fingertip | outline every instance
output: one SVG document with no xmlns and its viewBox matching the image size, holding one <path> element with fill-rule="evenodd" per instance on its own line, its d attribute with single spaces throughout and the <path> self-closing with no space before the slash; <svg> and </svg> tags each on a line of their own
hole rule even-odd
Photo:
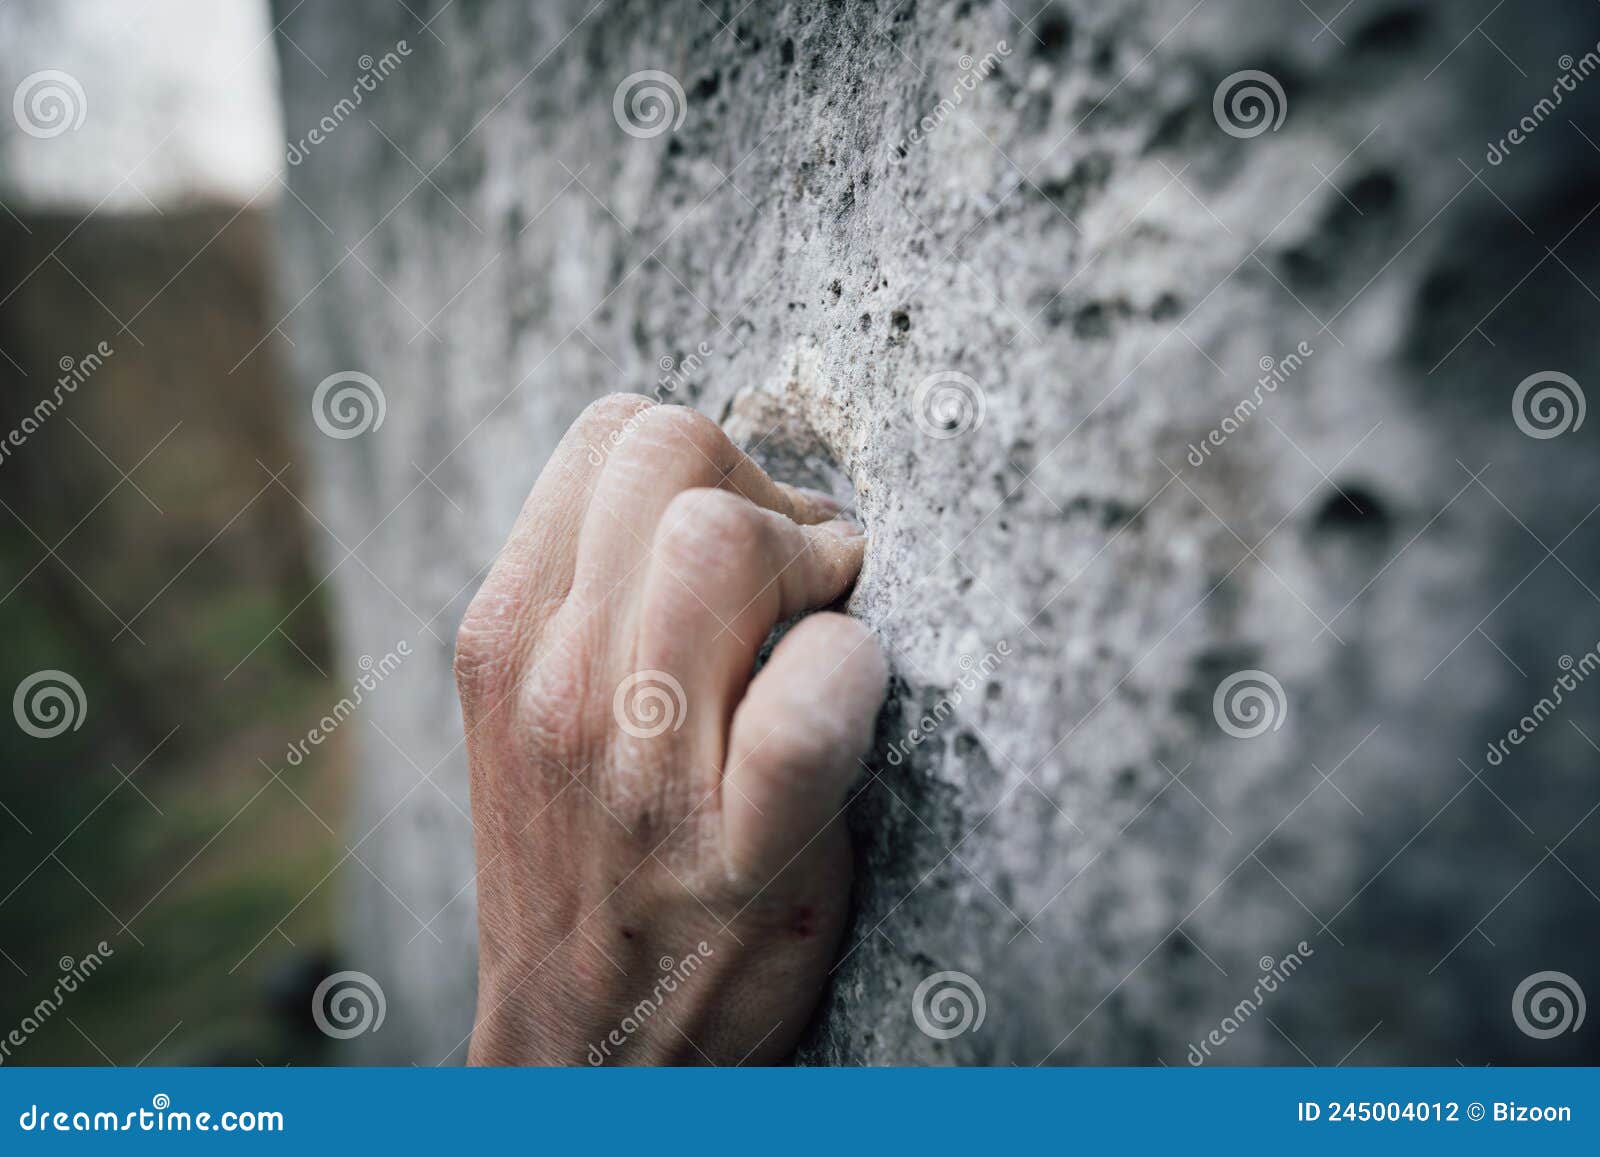
<svg viewBox="0 0 1600 1157">
<path fill-rule="evenodd" d="M 866 538 L 865 528 L 851 518 L 844 516 L 838 516 L 819 524 L 819 528 L 846 539 Z"/>
<path fill-rule="evenodd" d="M 817 599 L 812 606 L 823 606 L 846 594 L 856 581 L 864 564 L 868 539 L 863 528 L 847 519 L 841 518 L 802 528 L 802 533 L 809 539 L 814 552 L 826 566 L 827 576 L 823 584 L 834 592 L 831 597 Z"/>
<path fill-rule="evenodd" d="M 824 524 L 840 516 L 844 508 L 843 503 L 824 491 L 774 481 L 775 488 L 782 496 L 788 508 L 784 513 L 794 521 L 803 525 Z"/>
</svg>

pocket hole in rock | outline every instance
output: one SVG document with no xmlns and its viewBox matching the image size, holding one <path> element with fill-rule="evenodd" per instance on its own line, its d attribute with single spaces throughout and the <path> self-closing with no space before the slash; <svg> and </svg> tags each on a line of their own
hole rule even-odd
<svg viewBox="0 0 1600 1157">
<path fill-rule="evenodd" d="M 759 423 L 753 431 L 729 431 L 734 440 L 775 480 L 827 494 L 840 504 L 846 514 L 860 521 L 856 505 L 856 493 L 850 479 L 818 436 L 802 420 L 782 419 L 762 430 Z"/>
</svg>

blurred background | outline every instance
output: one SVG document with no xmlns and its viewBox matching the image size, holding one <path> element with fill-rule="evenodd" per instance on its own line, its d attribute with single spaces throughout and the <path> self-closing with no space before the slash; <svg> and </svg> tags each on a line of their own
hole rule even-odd
<svg viewBox="0 0 1600 1157">
<path fill-rule="evenodd" d="M 310 991 L 328 971 L 330 893 L 349 760 L 340 734 L 289 767 L 283 737 L 304 732 L 351 684 L 332 668 L 323 573 L 312 564 L 314 526 L 295 497 L 307 474 L 288 437 L 267 261 L 270 216 L 284 189 L 275 39 L 265 5 L 248 0 L 79 1 L 0 4 L 0 89 L 17 97 L 0 124 L 0 631 L 0 682 L 8 694 L 36 671 L 68 671 L 82 688 L 59 702 L 75 722 L 47 741 L 6 723 L 0 742 L 0 1033 L 23 1026 L 6 1064 L 281 1063 L 313 1060 L 325 1038 L 310 1020 Z M 103 941 L 111 951 L 57 1010 L 51 995 Z"/>
</svg>

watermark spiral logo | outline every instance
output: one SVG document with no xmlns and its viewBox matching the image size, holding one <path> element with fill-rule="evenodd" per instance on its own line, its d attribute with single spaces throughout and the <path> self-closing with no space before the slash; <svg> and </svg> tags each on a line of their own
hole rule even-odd
<svg viewBox="0 0 1600 1157">
<path fill-rule="evenodd" d="M 674 132 L 683 124 L 687 109 L 686 93 L 678 80 L 670 74 L 659 70 L 642 70 L 625 77 L 613 93 L 613 111 L 615 120 L 625 133 L 638 139 L 650 139 L 670 131 Z"/>
<path fill-rule="evenodd" d="M 1284 121 L 1287 110 L 1286 94 L 1277 79 L 1264 71 L 1249 69 L 1232 73 L 1218 85 L 1213 98 L 1213 113 L 1218 126 L 1231 136 L 1242 139 L 1253 138 L 1269 130 L 1276 132 Z"/>
<path fill-rule="evenodd" d="M 638 739 L 651 739 L 681 728 L 687 715 L 687 700 L 685 691 L 678 679 L 664 671 L 652 669 L 630 674 L 619 683 L 613 697 L 613 712 L 618 724 L 625 733 Z"/>
<path fill-rule="evenodd" d="M 25 134 L 40 139 L 49 139 L 80 128 L 86 116 L 87 100 L 83 87 L 75 77 L 61 70 L 49 69 L 33 73 L 23 79 L 14 92 L 13 103 L 14 119 Z"/>
<path fill-rule="evenodd" d="M 312 996 L 312 1017 L 319 1030 L 333 1039 L 350 1039 L 370 1031 L 375 1032 L 381 1028 L 386 1014 L 386 1000 L 382 988 L 373 977 L 363 972 L 347 970 L 331 974 L 318 985 Z"/>
<path fill-rule="evenodd" d="M 986 1014 L 986 1001 L 981 987 L 973 977 L 961 971 L 941 971 L 928 976 L 915 989 L 912 999 L 912 1014 L 917 1027 L 932 1039 L 946 1040 L 981 1028 Z"/>
<path fill-rule="evenodd" d="M 23 680 L 16 689 L 13 701 L 14 716 L 20 728 L 29 735 L 41 739 L 54 738 L 70 730 L 75 731 L 81 727 L 87 712 L 86 696 L 79 681 L 66 671 L 50 669 L 36 672 Z"/>
<path fill-rule="evenodd" d="M 152 1098 L 151 1103 L 153 1108 L 158 1111 L 164 1111 L 171 1107 L 171 1099 L 169 1095 L 164 1093 L 157 1093 Z"/>
<path fill-rule="evenodd" d="M 378 382 L 369 375 L 355 371 L 341 371 L 325 377 L 315 390 L 312 401 L 313 419 L 323 434 L 336 439 L 351 439 L 380 428 L 386 415 L 386 397 Z"/>
<path fill-rule="evenodd" d="M 986 414 L 986 398 L 983 390 L 972 377 L 957 371 L 942 371 L 925 378 L 918 386 L 913 397 L 913 416 L 918 427 L 928 436 L 938 439 L 952 439 L 975 430 L 982 425 Z"/>
<path fill-rule="evenodd" d="M 1512 1014 L 1517 1027 L 1527 1036 L 1538 1039 L 1548 1039 L 1581 1028 L 1586 1014 L 1585 996 L 1577 980 L 1564 972 L 1548 970 L 1529 975 L 1517 986 L 1512 999 Z"/>
<path fill-rule="evenodd" d="M 1213 715 L 1224 732 L 1235 738 L 1250 739 L 1281 728 L 1287 715 L 1287 698 L 1281 683 L 1267 671 L 1248 669 L 1231 674 L 1217 686 L 1213 699 Z"/>
<path fill-rule="evenodd" d="M 1557 371 L 1541 371 L 1528 376 L 1517 387 L 1512 398 L 1512 411 L 1514 420 L 1520 431 L 1531 438 L 1546 440 L 1581 428 L 1586 414 L 1586 398 L 1577 381 L 1568 374 Z"/>
</svg>

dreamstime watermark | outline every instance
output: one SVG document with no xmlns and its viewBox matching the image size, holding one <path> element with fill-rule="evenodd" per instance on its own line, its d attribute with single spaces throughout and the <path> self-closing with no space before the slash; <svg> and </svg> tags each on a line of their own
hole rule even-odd
<svg viewBox="0 0 1600 1157">
<path fill-rule="evenodd" d="M 657 363 L 661 373 L 650 395 L 657 404 L 664 404 L 668 395 L 672 395 L 692 381 L 715 351 L 707 342 L 701 341 L 693 351 L 679 359 L 664 354 Z M 585 447 L 587 457 L 591 465 L 601 465 L 609 453 L 635 432 L 653 407 L 643 407 L 606 435 L 599 443 L 589 442 Z"/>
<path fill-rule="evenodd" d="M 13 699 L 13 713 L 18 726 L 31 737 L 42 739 L 50 739 L 81 728 L 87 713 L 87 700 L 82 686 L 74 676 L 62 670 L 46 669 L 34 673 L 21 681 L 15 691 Z"/>
<path fill-rule="evenodd" d="M 32 1104 L 18 1116 L 18 1125 L 23 1132 L 95 1133 L 106 1132 L 182 1133 L 195 1132 L 285 1132 L 284 1113 L 272 1110 L 226 1110 L 221 1112 L 173 1110 L 171 1097 L 163 1092 L 152 1096 L 150 1107 L 121 1112 L 102 1110 L 53 1110 Z"/>
<path fill-rule="evenodd" d="M 922 1032 L 933 1039 L 947 1040 L 981 1028 L 986 1016 L 986 1000 L 978 981 L 967 973 L 959 971 L 941 971 L 924 978 L 915 989 L 911 1002 L 913 1020 Z"/>
<path fill-rule="evenodd" d="M 613 93 L 613 113 L 617 124 L 628 135 L 641 139 L 651 139 L 669 131 L 674 132 L 683 124 L 687 111 L 687 99 L 683 87 L 675 77 L 667 72 L 651 69 L 632 73 L 619 83 Z"/>
<path fill-rule="evenodd" d="M 1515 422 L 1520 431 L 1531 438 L 1547 440 L 1581 428 L 1586 414 L 1586 398 L 1578 382 L 1566 373 L 1548 370 L 1534 373 L 1522 380 L 1513 392 L 1512 413 Z"/>
<path fill-rule="evenodd" d="M 330 1038 L 349 1039 L 380 1029 L 386 1016 L 386 999 L 381 985 L 369 974 L 352 969 L 334 973 L 323 979 L 314 991 L 311 1004 L 312 1018 L 318 1029 Z"/>
<path fill-rule="evenodd" d="M 33 408 L 0 442 L 0 465 L 48 421 L 61 406 L 67 396 L 74 394 L 114 353 L 113 347 L 106 341 L 101 341 L 88 353 L 79 358 L 63 355 L 57 364 L 62 372 L 50 394 L 40 399 Z"/>
<path fill-rule="evenodd" d="M 1213 699 L 1213 714 L 1220 728 L 1233 738 L 1250 739 L 1281 728 L 1286 718 L 1288 705 L 1284 688 L 1274 676 L 1264 670 L 1246 669 L 1229 675 L 1217 686 Z"/>
<path fill-rule="evenodd" d="M 361 72 L 351 90 L 350 96 L 341 98 L 300 140 L 289 142 L 286 148 L 286 160 L 290 166 L 297 166 L 306 159 L 312 148 L 325 142 L 383 81 L 394 73 L 411 53 L 408 42 L 402 39 L 397 41 L 393 49 L 376 59 L 370 54 L 360 56 L 357 62 Z"/>
<path fill-rule="evenodd" d="M 984 683 L 1012 652 L 1009 640 L 1002 639 L 978 660 L 974 660 L 968 655 L 962 654 L 958 662 L 962 672 L 955 684 L 933 707 L 914 722 L 910 731 L 901 739 L 890 745 L 886 757 L 888 764 L 898 767 L 916 747 L 936 733 L 966 697 Z"/>
<path fill-rule="evenodd" d="M 957 61 L 961 74 L 953 84 L 949 95 L 942 98 L 930 113 L 920 118 L 907 135 L 894 145 L 890 153 L 890 163 L 895 166 L 903 163 L 910 148 L 927 139 L 962 105 L 967 95 L 998 68 L 1001 60 L 1010 56 L 1012 51 L 1006 40 L 999 40 L 992 50 L 976 61 L 971 54 L 962 54 Z"/>
<path fill-rule="evenodd" d="M 1486 749 L 1486 760 L 1489 765 L 1499 767 L 1510 753 L 1508 748 L 1520 746 L 1564 703 L 1564 693 L 1572 692 L 1600 667 L 1600 642 L 1575 660 L 1569 655 L 1562 655 L 1556 663 L 1566 674 L 1558 676 L 1548 695 L 1541 697 L 1502 738 L 1491 741 Z"/>
<path fill-rule="evenodd" d="M 319 746 L 331 736 L 364 703 L 365 695 L 372 692 L 399 668 L 403 661 L 413 653 L 409 642 L 402 640 L 391 650 L 375 661 L 370 655 L 363 655 L 357 663 L 363 672 L 352 686 L 350 694 L 340 699 L 329 714 L 324 716 L 306 733 L 305 737 L 289 745 L 286 752 L 286 761 L 291 766 L 300 766 L 312 748 Z"/>
<path fill-rule="evenodd" d="M 53 138 L 82 127 L 87 113 L 87 99 L 83 87 L 73 75 L 62 70 L 49 69 L 31 73 L 20 82 L 13 95 L 13 114 L 17 124 L 27 135 L 41 139 Z"/>
<path fill-rule="evenodd" d="M 1498 166 L 1508 157 L 1512 149 L 1526 141 L 1563 101 L 1565 95 L 1575 91 L 1579 83 L 1600 69 L 1600 42 L 1595 47 L 1576 60 L 1569 54 L 1562 55 L 1557 62 L 1562 71 L 1551 88 L 1551 96 L 1541 98 L 1498 142 L 1492 141 L 1488 144 L 1485 159 L 1490 166 Z"/>
<path fill-rule="evenodd" d="M 60 974 L 49 995 L 40 1000 L 4 1038 L 0 1038 L 0 1066 L 7 1062 L 14 1049 L 20 1048 L 62 1007 L 66 1000 L 104 964 L 106 959 L 114 955 L 114 949 L 103 939 L 94 949 L 77 961 L 70 956 L 62 956 L 57 963 Z"/>
<path fill-rule="evenodd" d="M 1217 86 L 1213 98 L 1213 114 L 1218 126 L 1229 135 L 1243 139 L 1253 138 L 1269 130 L 1275 132 L 1281 127 L 1287 113 L 1287 97 L 1279 81 L 1268 72 L 1252 69 L 1232 73 Z"/>
<path fill-rule="evenodd" d="M 1586 1014 L 1585 996 L 1577 980 L 1564 972 L 1548 970 L 1531 974 L 1520 982 L 1512 996 L 1512 1016 L 1517 1026 L 1525 1035 L 1538 1039 L 1549 1039 L 1567 1032 L 1575 1032 L 1582 1027 Z"/>
<path fill-rule="evenodd" d="M 671 956 L 662 956 L 657 963 L 659 975 L 650 993 L 637 1002 L 615 1027 L 598 1043 L 590 1043 L 587 1055 L 588 1064 L 596 1068 L 612 1056 L 613 1049 L 622 1047 L 665 1003 L 666 997 L 674 993 L 714 954 L 714 949 L 703 939 L 684 958 L 675 961 Z"/>
<path fill-rule="evenodd" d="M 668 672 L 651 669 L 628 674 L 616 687 L 613 699 L 613 714 L 619 726 L 626 734 L 639 739 L 652 739 L 681 728 L 686 718 L 688 707 L 686 693 L 680 681 Z"/>
<path fill-rule="evenodd" d="M 347 440 L 381 428 L 386 415 L 386 397 L 379 383 L 367 373 L 346 370 L 334 373 L 323 379 L 315 389 L 312 400 L 313 420 L 322 433 L 336 439 Z"/>
<path fill-rule="evenodd" d="M 1221 447 L 1231 435 L 1243 427 L 1269 396 L 1296 374 L 1316 350 L 1302 339 L 1292 352 L 1275 359 L 1269 355 L 1262 356 L 1258 364 L 1262 373 L 1251 393 L 1239 401 L 1228 415 L 1198 443 L 1189 443 L 1187 458 L 1190 464 L 1197 468 L 1203 465 L 1214 449 Z"/>
<path fill-rule="evenodd" d="M 981 426 L 986 415 L 986 397 L 982 388 L 972 377 L 958 371 L 948 370 L 934 373 L 920 382 L 912 398 L 912 414 L 917 427 L 928 436 L 939 440 L 952 439 L 973 431 Z"/>
<path fill-rule="evenodd" d="M 1276 962 L 1269 956 L 1263 956 L 1257 963 L 1261 973 L 1250 994 L 1235 1005 L 1231 1011 L 1196 1044 L 1190 1043 L 1186 1057 L 1191 1066 L 1198 1067 L 1212 1056 L 1212 1050 L 1221 1048 L 1265 1004 L 1265 997 L 1272 994 L 1304 965 L 1306 959 L 1314 955 L 1314 951 L 1306 941 L 1301 940 L 1295 949 Z"/>
</svg>

